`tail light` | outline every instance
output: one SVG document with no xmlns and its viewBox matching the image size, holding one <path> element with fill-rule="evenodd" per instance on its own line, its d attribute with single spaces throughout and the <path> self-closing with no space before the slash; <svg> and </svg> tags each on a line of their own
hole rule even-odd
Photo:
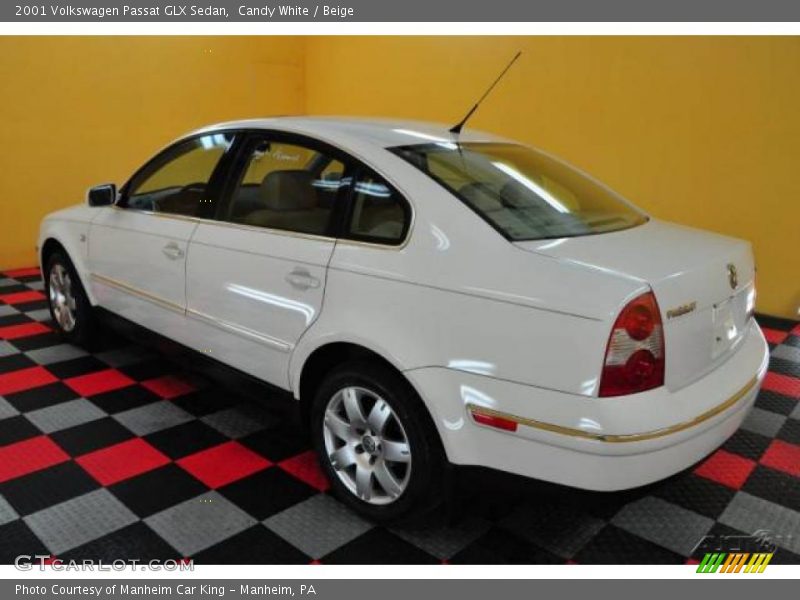
<svg viewBox="0 0 800 600">
<path fill-rule="evenodd" d="M 617 318 L 612 329 L 606 351 L 598 396 L 607 397 L 631 394 L 661 386 L 664 382 L 665 360 L 663 329 L 659 308 L 652 290 L 639 296 L 626 305 Z"/>
</svg>

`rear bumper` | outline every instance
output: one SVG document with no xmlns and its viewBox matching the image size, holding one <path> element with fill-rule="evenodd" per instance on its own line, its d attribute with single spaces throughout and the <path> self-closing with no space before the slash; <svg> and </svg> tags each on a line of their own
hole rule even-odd
<svg viewBox="0 0 800 600">
<path fill-rule="evenodd" d="M 455 464 L 478 465 L 580 488 L 606 491 L 632 488 L 665 478 L 699 461 L 721 445 L 741 424 L 755 400 L 767 369 L 768 347 L 758 326 L 754 322 L 736 353 L 706 377 L 678 390 L 671 391 L 665 387 L 626 397 L 602 399 L 567 394 L 442 368 L 428 368 L 409 371 L 407 375 L 426 400 L 441 435 L 449 460 Z M 507 432 L 477 424 L 472 418 L 472 411 L 502 416 L 517 423 L 516 432 Z"/>
</svg>

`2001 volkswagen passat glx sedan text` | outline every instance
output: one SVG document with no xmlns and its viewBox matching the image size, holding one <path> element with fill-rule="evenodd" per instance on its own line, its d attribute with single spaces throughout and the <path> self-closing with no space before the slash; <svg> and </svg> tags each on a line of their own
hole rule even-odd
<svg viewBox="0 0 800 600">
<path fill-rule="evenodd" d="M 450 134 L 445 127 L 421 123 L 311 118 L 278 118 L 228 123 L 197 131 L 167 147 L 135 173 L 119 191 L 111 184 L 90 189 L 87 204 L 50 214 L 41 224 L 40 257 L 54 320 L 69 341 L 86 342 L 98 312 L 109 312 L 294 394 L 307 418 L 321 465 L 338 494 L 356 509 L 375 519 L 394 519 L 427 509 L 439 494 L 445 464 L 480 465 L 586 489 L 615 490 L 642 485 L 676 473 L 709 454 L 737 429 L 754 401 L 767 367 L 768 347 L 754 319 L 754 265 L 749 243 L 654 220 L 584 173 L 543 152 L 483 133 Z"/>
</svg>

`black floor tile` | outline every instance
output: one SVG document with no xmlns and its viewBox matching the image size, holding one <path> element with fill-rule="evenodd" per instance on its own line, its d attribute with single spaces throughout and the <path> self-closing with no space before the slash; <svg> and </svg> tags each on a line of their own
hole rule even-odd
<svg viewBox="0 0 800 600">
<path fill-rule="evenodd" d="M 437 564 L 441 561 L 383 528 L 378 527 L 371 530 L 320 559 L 321 563 L 328 564 Z"/>
<path fill-rule="evenodd" d="M 44 470 L 34 472 L 19 478 L 8 481 L 0 485 L 0 492 L 20 516 L 25 516 L 59 503 L 84 494 L 100 487 L 91 476 L 78 465 L 70 460 Z"/>
<path fill-rule="evenodd" d="M 310 562 L 310 558 L 262 525 L 258 524 L 224 541 L 198 553 L 193 558 L 196 564 L 306 564 Z"/>
<path fill-rule="evenodd" d="M 783 395 L 773 391 L 762 389 L 759 393 L 755 405 L 757 407 L 766 410 L 784 415 L 789 415 L 793 410 L 797 404 L 797 400 L 788 396 Z"/>
<path fill-rule="evenodd" d="M 16 559 L 21 555 L 29 556 L 31 561 L 36 561 L 35 556 L 49 556 L 50 552 L 25 523 L 19 519 L 0 526 L 0 564 L 14 564 Z M 39 562 L 34 562 L 35 563 L 37 569 Z"/>
<path fill-rule="evenodd" d="M 497 527 L 492 527 L 489 531 L 452 557 L 449 562 L 456 564 L 565 564 L 565 560 L 520 538 L 505 530 Z"/>
<path fill-rule="evenodd" d="M 71 456 L 75 457 L 128 440 L 135 437 L 129 430 L 110 417 L 101 419 L 53 433 L 50 437 Z"/>
<path fill-rule="evenodd" d="M 132 385 L 123 388 L 91 396 L 89 400 L 105 412 L 111 415 L 143 406 L 154 402 L 161 401 L 160 397 L 143 387 L 136 385 Z"/>
<path fill-rule="evenodd" d="M 239 440 L 243 445 L 260 454 L 274 463 L 308 450 L 309 442 L 306 435 L 293 430 L 283 431 L 272 429 L 266 429 L 246 436 Z"/>
<path fill-rule="evenodd" d="M 748 479 L 742 489 L 746 492 L 772 502 L 800 512 L 800 479 L 759 464 Z"/>
<path fill-rule="evenodd" d="M 6 395 L 5 399 L 17 410 L 24 413 L 52 406 L 78 398 L 79 396 L 76 392 L 61 382 L 56 382 L 50 384 L 11 394 Z"/>
<path fill-rule="evenodd" d="M 315 489 L 298 480 L 277 467 L 273 467 L 259 471 L 249 476 L 222 487 L 217 491 L 260 521 L 270 516 L 294 505 L 317 493 Z"/>
<path fill-rule="evenodd" d="M 757 461 L 763 454 L 771 442 L 771 438 L 749 431 L 743 429 L 739 429 L 727 440 L 723 446 L 724 449 L 732 453 Z"/>
<path fill-rule="evenodd" d="M 682 556 L 665 548 L 629 533 L 611 524 L 607 524 L 604 528 L 585 545 L 577 554 L 573 560 L 579 564 L 684 564 L 686 559 Z"/>
<path fill-rule="evenodd" d="M 654 495 L 705 516 L 716 519 L 721 515 L 732 499 L 736 492 L 727 487 L 690 473 L 683 477 L 672 479 L 666 484 L 657 488 Z"/>
<path fill-rule="evenodd" d="M 169 464 L 110 486 L 109 490 L 138 516 L 144 518 L 206 492 L 208 488 L 175 464 Z"/>
<path fill-rule="evenodd" d="M 41 431 L 36 427 L 22 415 L 17 416 L 0 420 L 0 447 L 34 437 L 41 435 Z"/>
<path fill-rule="evenodd" d="M 93 356 L 86 356 L 47 365 L 47 369 L 61 380 L 80 376 L 107 369 L 107 365 Z"/>
<path fill-rule="evenodd" d="M 3 357 L 0 357 L 0 375 L 11 372 L 37 366 L 35 362 L 23 354 L 19 353 Z"/>
<path fill-rule="evenodd" d="M 137 522 L 128 526 L 68 551 L 58 558 L 65 562 L 86 560 L 101 561 L 107 565 L 115 561 L 134 561 L 147 563 L 152 560 L 164 561 L 169 560 L 178 560 L 182 558 L 179 553 L 145 524 L 141 522 Z"/>
<path fill-rule="evenodd" d="M 159 431 L 144 437 L 146 441 L 171 458 L 177 459 L 225 442 L 229 439 L 213 428 L 198 420 L 194 420 L 187 423 Z"/>
</svg>

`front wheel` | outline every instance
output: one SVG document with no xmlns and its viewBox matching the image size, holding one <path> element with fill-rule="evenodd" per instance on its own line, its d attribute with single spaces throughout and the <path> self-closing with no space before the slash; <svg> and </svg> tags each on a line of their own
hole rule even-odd
<svg viewBox="0 0 800 600">
<path fill-rule="evenodd" d="M 326 377 L 316 394 L 312 410 L 312 433 L 319 460 L 337 496 L 357 511 L 375 521 L 394 521 L 418 516 L 432 509 L 439 499 L 442 480 L 443 454 L 437 433 L 421 401 L 403 377 L 380 363 L 364 362 L 339 367 Z"/>
<path fill-rule="evenodd" d="M 74 344 L 87 345 L 91 340 L 94 330 L 94 324 L 91 305 L 79 278 L 70 260 L 60 252 L 55 252 L 48 258 L 45 270 L 45 289 L 49 304 L 50 312 L 58 331 L 65 340 Z"/>
</svg>

